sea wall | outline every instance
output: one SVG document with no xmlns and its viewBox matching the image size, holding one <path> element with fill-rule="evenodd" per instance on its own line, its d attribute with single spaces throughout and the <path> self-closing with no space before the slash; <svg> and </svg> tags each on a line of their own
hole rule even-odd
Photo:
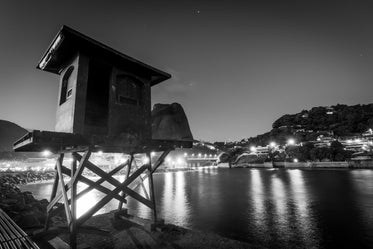
<svg viewBox="0 0 373 249">
<path fill-rule="evenodd" d="M 344 169 L 351 168 L 358 168 L 373 169 L 373 161 L 342 161 L 340 162 L 273 162 L 269 162 L 253 164 L 247 163 L 237 164 L 233 165 L 233 167 L 238 168 L 346 168 Z"/>
<path fill-rule="evenodd" d="M 373 161 L 343 161 L 339 162 L 296 162 L 298 163 L 292 162 L 274 162 L 273 165 L 276 168 L 369 168 L 373 169 Z"/>
</svg>

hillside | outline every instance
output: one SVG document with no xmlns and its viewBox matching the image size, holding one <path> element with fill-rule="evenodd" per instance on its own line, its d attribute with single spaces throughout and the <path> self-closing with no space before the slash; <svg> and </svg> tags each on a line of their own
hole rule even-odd
<svg viewBox="0 0 373 249">
<path fill-rule="evenodd" d="M 8 121 L 2 120 L 0 120 L 0 152 L 7 152 L 12 151 L 13 143 L 27 133 L 27 130 L 14 123 Z"/>
<path fill-rule="evenodd" d="M 309 110 L 304 110 L 295 114 L 287 114 L 282 116 L 275 121 L 272 126 L 272 130 L 263 134 L 245 139 L 240 142 L 234 143 L 236 145 L 243 145 L 254 144 L 263 146 L 267 145 L 271 141 L 275 141 L 280 144 L 284 144 L 290 136 L 294 138 L 299 142 L 310 141 L 315 140 L 320 135 L 332 135 L 336 137 L 342 137 L 358 135 L 373 127 L 373 104 L 361 105 L 355 105 L 351 106 L 338 104 L 338 105 L 327 107 L 315 107 Z"/>
</svg>

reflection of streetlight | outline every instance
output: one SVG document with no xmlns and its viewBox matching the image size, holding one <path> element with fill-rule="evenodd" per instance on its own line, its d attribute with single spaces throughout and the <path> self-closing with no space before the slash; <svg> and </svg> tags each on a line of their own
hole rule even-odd
<svg viewBox="0 0 373 249">
<path fill-rule="evenodd" d="M 295 140 L 291 138 L 289 140 L 288 138 L 287 144 L 290 145 L 294 145 L 295 144 Z"/>
</svg>

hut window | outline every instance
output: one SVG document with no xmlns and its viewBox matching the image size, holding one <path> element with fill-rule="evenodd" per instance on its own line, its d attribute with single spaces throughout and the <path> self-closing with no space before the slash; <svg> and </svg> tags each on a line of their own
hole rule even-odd
<svg viewBox="0 0 373 249">
<path fill-rule="evenodd" d="M 123 104 L 127 104 L 136 105 L 140 106 L 142 103 L 142 86 L 141 82 L 132 77 L 130 77 L 126 75 L 118 75 L 116 81 L 116 94 L 117 102 Z"/>
<path fill-rule="evenodd" d="M 66 101 L 72 94 L 72 87 L 73 83 L 71 77 L 70 77 L 74 68 L 73 66 L 70 66 L 66 71 L 62 79 L 61 91 L 60 100 L 60 105 L 61 105 L 66 102 Z"/>
</svg>

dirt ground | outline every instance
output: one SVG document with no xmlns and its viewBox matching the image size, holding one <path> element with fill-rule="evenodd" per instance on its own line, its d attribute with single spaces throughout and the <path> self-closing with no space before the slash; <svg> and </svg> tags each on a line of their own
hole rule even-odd
<svg viewBox="0 0 373 249">
<path fill-rule="evenodd" d="M 86 222 L 86 226 L 93 227 L 101 229 L 101 232 L 89 231 L 81 231 L 78 235 L 78 248 L 105 249 L 191 249 L 196 248 L 233 249 L 260 248 L 247 243 L 225 238 L 215 234 L 197 231 L 194 231 L 168 224 L 159 225 L 155 231 L 151 231 L 150 226 L 150 221 L 140 219 L 136 218 L 136 223 L 128 220 L 114 218 L 114 212 L 106 214 L 95 216 Z M 58 235 L 64 241 L 69 242 L 69 238 L 68 234 Z M 52 248 L 44 243 L 40 243 L 41 248 Z M 138 223 L 144 223 L 141 225 Z"/>
</svg>

